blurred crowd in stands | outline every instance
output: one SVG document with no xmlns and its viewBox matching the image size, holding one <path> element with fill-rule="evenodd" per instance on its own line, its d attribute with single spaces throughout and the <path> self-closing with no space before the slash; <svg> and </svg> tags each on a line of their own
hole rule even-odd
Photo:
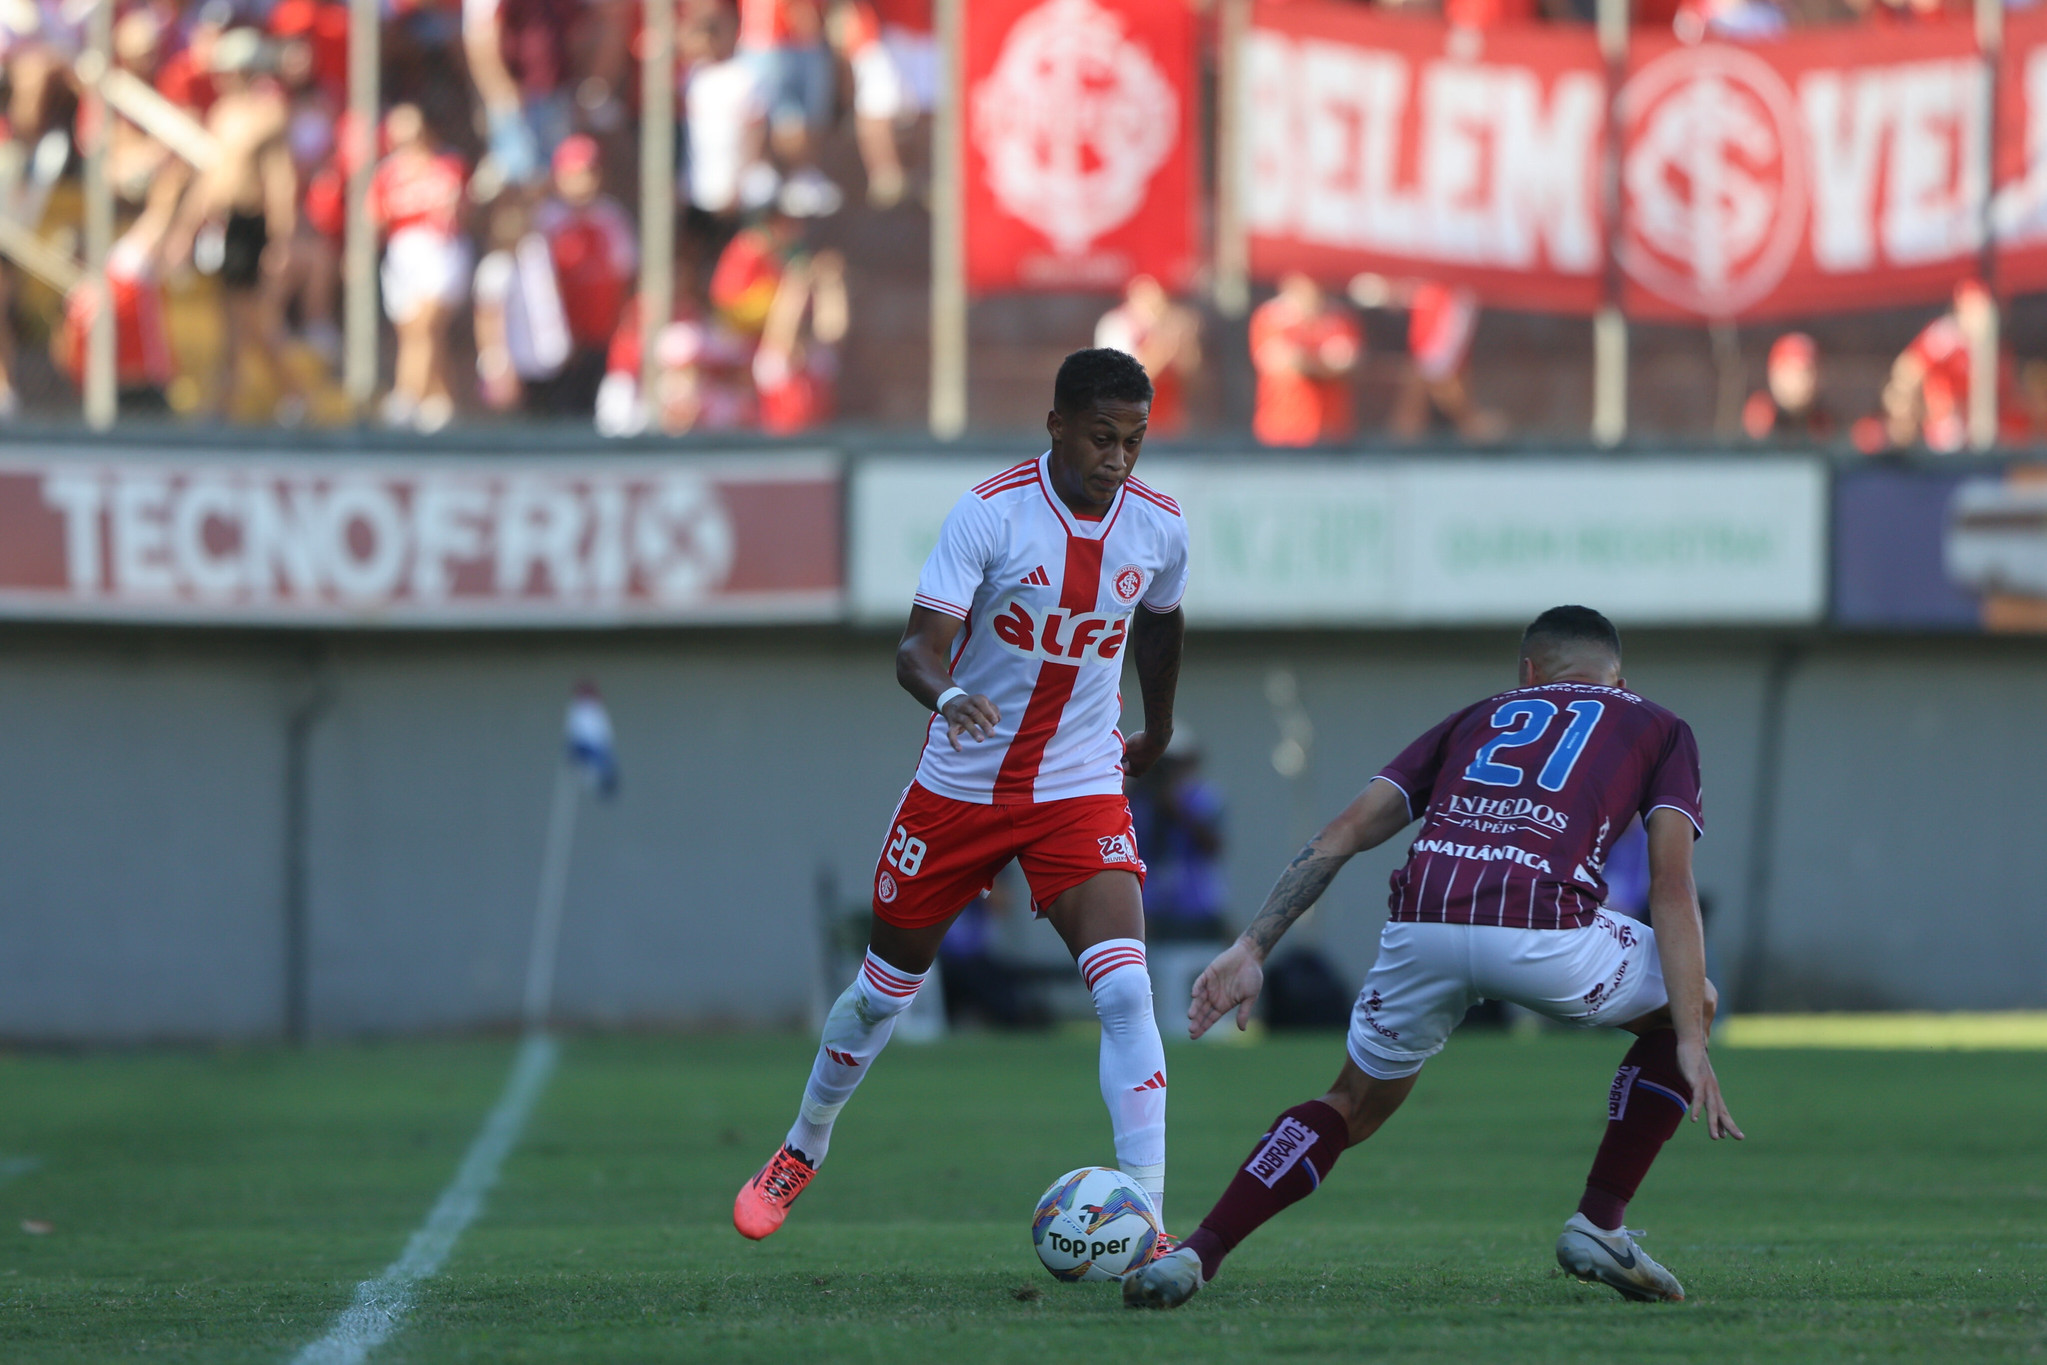
<svg viewBox="0 0 2047 1365">
<path fill-rule="evenodd" d="M 367 210 L 379 233 L 379 296 L 390 327 L 376 415 L 387 426 L 428 432 L 493 413 L 592 421 L 601 432 L 802 431 L 832 419 L 840 355 L 852 323 L 848 259 L 818 229 L 841 213 L 916 212 L 919 131 L 939 92 L 930 0 L 678 0 L 679 224 L 672 319 L 657 335 L 656 393 L 642 395 L 637 179 L 640 0 L 383 0 L 381 116 L 375 129 L 355 129 L 348 114 L 349 12 L 344 0 L 123 0 L 116 13 L 107 120 L 93 120 L 82 70 L 89 2 L 0 0 L 0 60 L 6 83 L 0 190 L 0 416 L 19 410 L 15 376 L 36 349 L 76 385 L 93 317 L 112 303 L 122 412 L 293 424 L 349 421 L 354 411 L 340 390 L 342 266 L 348 176 L 367 157 L 375 161 Z M 1468 370 L 1481 310 L 1467 289 L 1360 275 L 1341 296 L 1294 274 L 1252 312 L 1247 330 L 1257 438 L 1278 447 L 1345 441 L 1359 433 L 1353 406 L 1371 309 L 1406 312 L 1406 356 L 1386 427 L 1393 436 L 1500 440 L 1509 422 L 1475 401 Z M 1820 347 L 1800 332 L 1773 339 L 1766 386 L 1740 413 L 1753 440 L 1850 439 L 1863 450 L 1964 445 L 1970 378 L 1966 336 L 1990 295 L 1973 283 L 1902 353 L 1866 412 L 1830 414 L 1819 405 Z M 1225 324 L 1139 276 L 1093 338 L 1136 354 L 1156 378 L 1155 434 L 1190 435 L 1189 392 L 1216 376 L 1203 334 Z M 1901 25 L 1966 10 L 1966 0 L 1636 0 L 1639 23 L 1743 36 L 1854 18 Z M 107 298 L 79 267 L 81 157 L 102 139 L 118 211 Z M 1592 0 L 1421 0 L 1459 25 L 1591 20 Z M 2047 433 L 2047 366 L 2005 364 L 1999 397 L 2007 436 Z M 834 179 L 819 154 L 828 137 L 856 150 Z"/>
<path fill-rule="evenodd" d="M 857 136 L 867 204 L 887 209 L 909 189 L 897 138 L 931 107 L 935 68 L 929 0 L 678 0 L 681 224 L 673 321 L 659 333 L 660 392 L 641 403 L 635 196 L 636 161 L 642 4 L 628 0 L 383 0 L 380 126 L 357 130 L 348 114 L 349 8 L 342 0 L 129 0 L 116 10 L 112 73 L 102 85 L 111 120 L 94 118 L 86 43 L 89 2 L 10 0 L 0 4 L 0 60 L 8 87 L 0 149 L 1 286 L 0 413 L 19 410 L 15 373 L 31 345 L 78 383 L 92 321 L 106 301 L 80 268 L 83 158 L 104 136 L 119 232 L 108 267 L 123 415 L 172 412 L 253 422 L 342 421 L 340 308 L 348 178 L 365 157 L 375 161 L 367 212 L 379 232 L 381 306 L 391 328 L 379 416 L 389 426 L 436 431 L 464 410 L 580 416 L 614 432 L 659 428 L 798 430 L 829 418 L 836 356 L 850 317 L 844 259 L 812 245 L 808 226 L 838 211 L 847 193 L 817 167 L 817 137 L 846 110 Z"/>
</svg>

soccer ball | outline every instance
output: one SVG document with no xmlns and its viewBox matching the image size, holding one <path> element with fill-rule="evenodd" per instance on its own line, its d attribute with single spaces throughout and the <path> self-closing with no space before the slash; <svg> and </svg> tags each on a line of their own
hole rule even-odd
<svg viewBox="0 0 2047 1365">
<path fill-rule="evenodd" d="M 1055 1278 L 1068 1282 L 1116 1281 L 1147 1263 L 1154 1255 L 1159 1219 L 1150 1198 L 1130 1175 L 1112 1168 L 1084 1167 L 1060 1176 L 1038 1202 L 1031 1228 L 1033 1244 L 1042 1263 Z"/>
</svg>

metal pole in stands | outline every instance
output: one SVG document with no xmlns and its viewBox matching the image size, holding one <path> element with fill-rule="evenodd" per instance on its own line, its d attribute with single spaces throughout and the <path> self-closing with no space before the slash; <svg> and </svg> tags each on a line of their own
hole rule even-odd
<svg viewBox="0 0 2047 1365">
<path fill-rule="evenodd" d="M 1984 196 L 1982 278 L 1991 295 L 1988 303 L 1965 336 L 1969 349 L 1969 398 L 1967 418 L 1969 447 L 1984 451 L 1996 445 L 1999 432 L 2000 313 L 1994 290 L 1996 253 L 1989 210 L 1995 190 L 1997 86 L 2003 37 L 2003 0 L 1975 0 L 1976 33 L 1985 75 L 1984 101 L 1989 115 L 1989 130 L 1981 145 L 1980 182 Z"/>
<path fill-rule="evenodd" d="M 1243 88 L 1243 48 L 1248 36 L 1250 0 L 1222 0 L 1219 12 L 1219 42 L 1217 55 L 1216 184 L 1214 219 L 1214 303 L 1224 316 L 1241 317 L 1249 308 L 1248 244 L 1242 207 L 1244 114 L 1246 109 Z"/>
<path fill-rule="evenodd" d="M 114 217 L 112 187 L 106 168 L 111 133 L 110 114 L 100 85 L 111 63 L 114 0 L 100 0 L 90 12 L 84 94 L 94 138 L 86 159 L 84 183 L 84 240 L 88 283 L 99 292 L 99 306 L 95 309 L 89 331 L 82 382 L 84 421 L 95 430 L 112 428 L 118 413 L 116 320 L 107 263 L 112 246 Z"/>
<path fill-rule="evenodd" d="M 377 233 L 367 214 L 367 201 L 377 153 L 380 104 L 380 8 L 378 0 L 350 0 L 348 63 L 349 111 L 357 153 L 347 181 L 344 250 L 344 390 L 359 415 L 366 413 L 377 387 L 379 326 L 377 312 L 376 259 Z"/>
<path fill-rule="evenodd" d="M 935 15 L 941 67 L 939 98 L 934 112 L 932 164 L 930 374 L 929 425 L 932 436 L 942 440 L 957 439 L 967 424 L 967 295 L 964 254 L 964 116 L 966 92 L 963 87 L 964 0 L 936 0 Z"/>
<path fill-rule="evenodd" d="M 641 400 L 650 428 L 657 424 L 658 337 L 669 321 L 673 304 L 674 237 L 677 199 L 675 173 L 675 80 L 676 15 L 675 0 L 646 0 L 644 50 L 642 56 L 640 202 L 641 269 L 639 285 L 641 357 L 640 374 Z"/>
<path fill-rule="evenodd" d="M 1619 90 L 1626 73 L 1630 0 L 1597 0 L 1597 33 L 1607 72 L 1607 147 L 1601 178 L 1608 253 L 1606 299 L 1595 316 L 1593 332 L 1593 393 L 1591 437 L 1601 447 L 1617 446 L 1625 437 L 1627 424 L 1628 325 L 1619 307 L 1619 283 L 1614 262 L 1619 232 L 1619 123 L 1617 115 Z"/>
</svg>

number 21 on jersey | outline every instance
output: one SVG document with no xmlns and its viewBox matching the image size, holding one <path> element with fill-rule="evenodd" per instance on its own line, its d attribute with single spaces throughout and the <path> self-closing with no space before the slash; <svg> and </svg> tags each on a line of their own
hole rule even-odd
<svg viewBox="0 0 2047 1365">
<path fill-rule="evenodd" d="M 1543 738 L 1560 711 L 1556 704 L 1538 697 L 1505 702 L 1492 714 L 1491 725 L 1502 732 L 1480 748 L 1463 775 L 1469 780 L 1487 785 L 1514 787 L 1526 780 L 1524 768 L 1497 760 L 1497 756 L 1507 750 L 1533 745 Z M 1604 711 L 1605 703 L 1588 699 L 1571 702 L 1563 709 L 1571 718 L 1536 778 L 1538 787 L 1551 792 L 1561 792 Z"/>
<path fill-rule="evenodd" d="M 908 879 L 917 875 L 928 851 L 924 841 L 909 834 L 905 826 L 898 825 L 886 850 L 885 861 Z"/>
</svg>

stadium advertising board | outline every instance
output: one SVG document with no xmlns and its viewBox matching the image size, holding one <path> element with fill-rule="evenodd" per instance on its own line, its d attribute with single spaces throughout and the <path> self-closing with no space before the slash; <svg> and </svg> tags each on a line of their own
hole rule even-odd
<svg viewBox="0 0 2047 1365">
<path fill-rule="evenodd" d="M 100 459 L 14 453 L 0 461 L 0 616 L 335 626 L 585 626 L 733 621 L 835 620 L 843 616 L 840 470 L 836 457 L 759 455 L 744 458 L 441 461 L 360 457 L 208 459 L 178 455 Z"/>
<path fill-rule="evenodd" d="M 976 291 L 1118 289 L 1136 272 L 1153 274 L 1174 290 L 1188 286 L 1199 262 L 1196 222 L 1197 73 L 1195 8 L 1179 0 L 977 0 L 964 7 L 966 245 L 969 286 Z"/>
<path fill-rule="evenodd" d="M 1800 458 L 1616 461 L 1593 458 L 1553 458 L 1343 461 L 1263 454 L 1241 461 L 1153 458 L 1144 467 L 1146 481 L 1179 500 L 1189 523 L 1191 566 L 1187 611 L 1193 625 L 1241 627 L 1514 624 L 1557 602 L 1584 600 L 1632 624 L 1800 623 L 1818 620 L 1825 610 L 1827 475 L 1819 461 Z M 849 594 L 855 619 L 880 626 L 901 623 L 943 517 L 961 493 L 999 461 L 904 459 L 864 461 L 853 471 Z"/>
<path fill-rule="evenodd" d="M 1959 470 L 1894 467 L 1844 471 L 1835 482 L 1834 621 L 1845 627 L 1932 630 L 2047 631 L 2047 464 L 2019 464 Z"/>
<path fill-rule="evenodd" d="M 1614 97 L 1621 197 L 1615 252 L 1626 311 L 1642 317 L 1773 317 L 1938 299 L 1978 264 L 1989 193 L 1990 81 L 1967 19 L 1894 28 L 1830 27 L 1753 44 L 1687 43 L 1639 29 L 1632 35 L 1626 80 Z M 1589 27 L 1470 30 L 1359 6 L 1298 0 L 1257 5 L 1247 51 L 1243 191 L 1257 275 L 1303 268 L 1335 282 L 1358 270 L 1466 282 L 1494 305 L 1582 313 L 1598 306 L 1609 243 L 1599 195 L 1607 128 L 1608 81 Z M 2023 26 L 2002 141 L 2026 148 L 2008 180 L 2047 155 L 2047 139 L 2031 133 L 2047 81 L 2029 79 L 2036 24 Z M 2033 212 L 2047 275 L 2047 189 Z"/>
</svg>

